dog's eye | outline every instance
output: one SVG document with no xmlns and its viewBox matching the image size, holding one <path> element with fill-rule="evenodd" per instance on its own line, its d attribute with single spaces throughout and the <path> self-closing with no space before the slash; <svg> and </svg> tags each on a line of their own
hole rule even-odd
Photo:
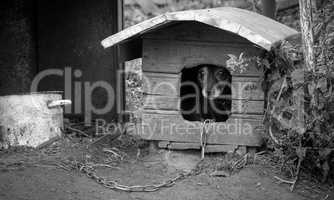
<svg viewBox="0 0 334 200">
<path fill-rule="evenodd" d="M 225 74 L 221 71 L 218 71 L 216 75 L 217 80 L 218 79 L 222 79 L 224 75 Z"/>
<path fill-rule="evenodd" d="M 204 71 L 200 71 L 199 74 L 203 77 L 205 73 Z"/>
<path fill-rule="evenodd" d="M 224 73 L 224 72 L 220 70 L 220 71 L 217 72 L 218 75 L 223 75 Z"/>
<path fill-rule="evenodd" d="M 198 78 L 201 82 L 203 79 L 204 75 L 204 71 L 199 71 L 197 77 L 198 75 Z"/>
</svg>

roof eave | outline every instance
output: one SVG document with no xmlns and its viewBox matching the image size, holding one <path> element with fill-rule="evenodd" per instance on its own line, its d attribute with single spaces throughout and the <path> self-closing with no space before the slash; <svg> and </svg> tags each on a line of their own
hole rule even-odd
<svg viewBox="0 0 334 200">
<path fill-rule="evenodd" d="M 286 38 L 299 34 L 297 31 L 288 27 L 282 27 L 286 29 L 285 30 L 282 35 L 276 38 L 271 37 L 267 36 L 268 38 L 264 37 L 265 34 L 261 35 L 261 31 L 259 32 L 253 31 L 251 26 L 242 24 L 237 22 L 230 19 L 213 19 L 212 13 L 217 12 L 224 12 L 223 10 L 236 12 L 237 13 L 244 14 L 248 12 L 244 10 L 233 8 L 216 8 L 218 9 L 197 10 L 183 11 L 179 12 L 167 13 L 142 22 L 138 24 L 128 28 L 105 39 L 101 43 L 104 48 L 108 48 L 109 47 L 117 44 L 126 42 L 131 39 L 134 38 L 172 22 L 187 21 L 195 21 L 203 23 L 209 26 L 213 26 L 222 30 L 231 32 L 236 34 L 248 40 L 258 46 L 264 49 L 269 51 L 283 40 Z M 263 16 L 257 15 L 263 17 L 268 23 L 268 19 Z M 274 25 L 278 23 L 273 21 Z M 211 12 L 211 14 L 206 14 Z"/>
</svg>

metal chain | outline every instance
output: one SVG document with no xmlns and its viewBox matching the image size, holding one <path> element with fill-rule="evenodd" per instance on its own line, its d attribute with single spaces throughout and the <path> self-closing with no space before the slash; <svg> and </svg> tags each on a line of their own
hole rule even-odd
<svg viewBox="0 0 334 200">
<path fill-rule="evenodd" d="M 74 162 L 70 168 L 79 170 L 81 172 L 91 179 L 95 181 L 99 184 L 109 189 L 111 189 L 129 192 L 153 192 L 159 190 L 159 189 L 173 186 L 177 182 L 183 180 L 188 177 L 199 174 L 201 170 L 198 170 L 198 167 L 201 163 L 204 157 L 207 140 L 207 136 L 210 125 L 215 121 L 207 119 L 202 123 L 201 136 L 200 140 L 202 151 L 202 159 L 197 165 L 194 170 L 186 173 L 182 173 L 175 177 L 161 183 L 162 184 L 142 185 L 135 185 L 129 186 L 120 184 L 115 181 L 96 175 L 95 168 L 89 165 L 82 163 Z"/>
<path fill-rule="evenodd" d="M 177 181 L 180 181 L 192 175 L 199 173 L 195 170 L 187 173 L 182 173 L 175 177 L 163 182 L 164 183 L 153 185 L 137 185 L 129 186 L 120 184 L 115 181 L 104 178 L 97 175 L 94 168 L 89 166 L 82 163 L 76 163 L 76 166 L 73 167 L 77 169 L 88 177 L 92 179 L 98 183 L 99 184 L 107 188 L 111 189 L 124 191 L 129 192 L 153 192 L 158 190 L 162 188 L 169 187 L 173 186 Z"/>
<path fill-rule="evenodd" d="M 203 160 L 205 156 L 205 151 L 207 143 L 207 140 L 209 128 L 212 124 L 214 121 L 215 120 L 207 119 L 203 121 L 202 126 L 200 138 L 201 152 L 201 159 Z"/>
</svg>

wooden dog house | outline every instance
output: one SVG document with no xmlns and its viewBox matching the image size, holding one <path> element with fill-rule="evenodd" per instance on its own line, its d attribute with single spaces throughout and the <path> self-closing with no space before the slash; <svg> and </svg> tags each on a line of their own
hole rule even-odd
<svg viewBox="0 0 334 200">
<path fill-rule="evenodd" d="M 137 125 L 137 134 L 145 139 L 163 141 L 158 144 L 162 147 L 179 148 L 199 148 L 200 142 L 201 123 L 188 121 L 184 119 L 180 111 L 180 89 L 182 69 L 192 67 L 201 64 L 209 64 L 226 67 L 230 70 L 232 77 L 232 103 L 231 114 L 227 121 L 214 123 L 209 132 L 207 142 L 209 151 L 220 151 L 229 150 L 239 146 L 258 146 L 262 143 L 264 104 L 264 93 L 260 84 L 264 76 L 263 71 L 257 68 L 256 62 L 251 62 L 243 69 L 236 69 L 228 68 L 228 61 L 232 54 L 237 57 L 241 54 L 248 58 L 260 55 L 264 51 L 269 51 L 283 40 L 298 34 L 297 31 L 267 17 L 245 10 L 227 7 L 210 9 L 185 11 L 164 14 L 135 25 L 105 39 L 101 44 L 106 48 L 118 44 L 120 48 L 122 61 L 130 60 L 141 57 L 143 74 L 145 101 L 140 121 Z"/>
</svg>

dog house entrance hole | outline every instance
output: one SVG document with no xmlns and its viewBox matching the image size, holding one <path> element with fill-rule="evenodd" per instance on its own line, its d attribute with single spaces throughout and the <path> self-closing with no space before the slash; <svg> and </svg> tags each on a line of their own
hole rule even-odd
<svg viewBox="0 0 334 200">
<path fill-rule="evenodd" d="M 220 66 L 203 64 L 189 68 L 184 68 L 181 73 L 181 83 L 180 92 L 181 100 L 180 109 L 184 119 L 190 121 L 202 121 L 206 119 L 211 119 L 217 122 L 225 122 L 229 117 L 231 112 L 232 98 L 231 100 L 232 94 L 231 84 L 232 76 L 227 68 Z"/>
</svg>

